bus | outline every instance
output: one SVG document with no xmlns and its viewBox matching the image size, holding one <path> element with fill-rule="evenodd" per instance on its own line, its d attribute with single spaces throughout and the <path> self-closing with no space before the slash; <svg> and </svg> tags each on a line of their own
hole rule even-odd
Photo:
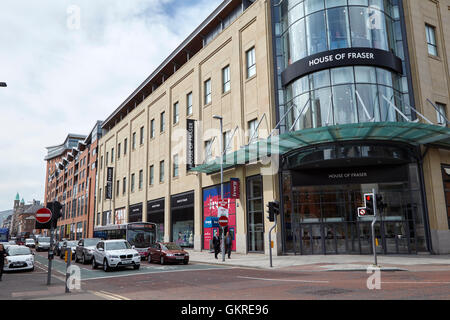
<svg viewBox="0 0 450 320">
<path fill-rule="evenodd" d="M 5 228 L 0 228 L 0 242 L 8 242 L 9 240 L 9 229 Z"/>
<path fill-rule="evenodd" d="M 141 259 L 146 259 L 148 255 L 148 250 L 150 246 L 156 242 L 156 233 L 157 227 L 155 223 L 143 222 L 133 222 L 135 223 L 130 223 L 114 225 L 100 226 L 94 228 L 94 238 L 100 238 L 106 240 L 123 239 L 128 241 L 138 251 L 141 256 Z"/>
</svg>

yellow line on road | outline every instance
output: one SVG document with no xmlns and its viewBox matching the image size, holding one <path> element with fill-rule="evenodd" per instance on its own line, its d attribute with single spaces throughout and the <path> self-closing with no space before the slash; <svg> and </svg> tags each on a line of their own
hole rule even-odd
<svg viewBox="0 0 450 320">
<path fill-rule="evenodd" d="M 108 300 L 122 300 L 122 299 L 115 297 L 114 296 L 105 294 L 100 292 L 94 291 L 87 291 L 95 295 Z"/>
<path fill-rule="evenodd" d="M 117 299 L 126 300 L 132 300 L 123 296 L 108 292 L 104 291 L 99 291 L 102 293 L 106 295 L 110 295 L 119 298 Z"/>
</svg>

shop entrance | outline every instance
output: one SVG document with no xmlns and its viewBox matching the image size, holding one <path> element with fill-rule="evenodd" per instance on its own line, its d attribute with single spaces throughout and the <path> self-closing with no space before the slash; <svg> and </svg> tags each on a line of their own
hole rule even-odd
<svg viewBox="0 0 450 320">
<path fill-rule="evenodd" d="M 179 246 L 193 248 L 194 246 L 194 191 L 177 195 L 171 197 L 171 228 L 172 232 L 171 236 L 171 240 L 179 245 Z"/>
</svg>

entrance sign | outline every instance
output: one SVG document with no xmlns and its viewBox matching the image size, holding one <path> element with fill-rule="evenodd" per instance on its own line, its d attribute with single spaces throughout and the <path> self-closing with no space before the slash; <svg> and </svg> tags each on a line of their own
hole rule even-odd
<svg viewBox="0 0 450 320">
<path fill-rule="evenodd" d="M 36 212 L 35 217 L 38 222 L 42 224 L 48 223 L 51 220 L 52 216 L 52 212 L 47 208 L 41 208 Z"/>
</svg>

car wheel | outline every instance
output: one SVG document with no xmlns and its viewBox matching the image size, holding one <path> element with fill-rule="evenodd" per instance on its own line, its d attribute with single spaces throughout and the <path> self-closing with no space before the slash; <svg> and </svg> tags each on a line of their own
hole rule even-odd
<svg viewBox="0 0 450 320">
<path fill-rule="evenodd" d="M 134 266 L 134 270 L 139 270 L 140 266 L 141 265 L 134 265 L 133 268 Z"/>
<path fill-rule="evenodd" d="M 97 267 L 96 260 L 95 262 L 95 257 L 93 257 L 92 262 L 92 269 L 96 269 Z"/>
<path fill-rule="evenodd" d="M 165 264 L 165 260 L 163 256 L 161 256 L 160 260 L 160 264 L 163 265 Z"/>
<path fill-rule="evenodd" d="M 34 271 L 34 266 L 29 270 L 32 272 Z"/>
<path fill-rule="evenodd" d="M 77 262 L 78 264 L 79 260 L 77 254 L 75 254 L 75 260 L 74 258 L 76 264 Z"/>
<path fill-rule="evenodd" d="M 87 263 L 86 262 L 85 256 L 83 253 L 81 262 L 83 265 Z"/>
<path fill-rule="evenodd" d="M 188 261 L 183 261 L 183 264 L 186 265 L 190 262 Z"/>
<path fill-rule="evenodd" d="M 103 270 L 106 272 L 110 271 L 110 267 L 109 267 L 107 259 L 105 259 L 103 263 Z"/>
</svg>

